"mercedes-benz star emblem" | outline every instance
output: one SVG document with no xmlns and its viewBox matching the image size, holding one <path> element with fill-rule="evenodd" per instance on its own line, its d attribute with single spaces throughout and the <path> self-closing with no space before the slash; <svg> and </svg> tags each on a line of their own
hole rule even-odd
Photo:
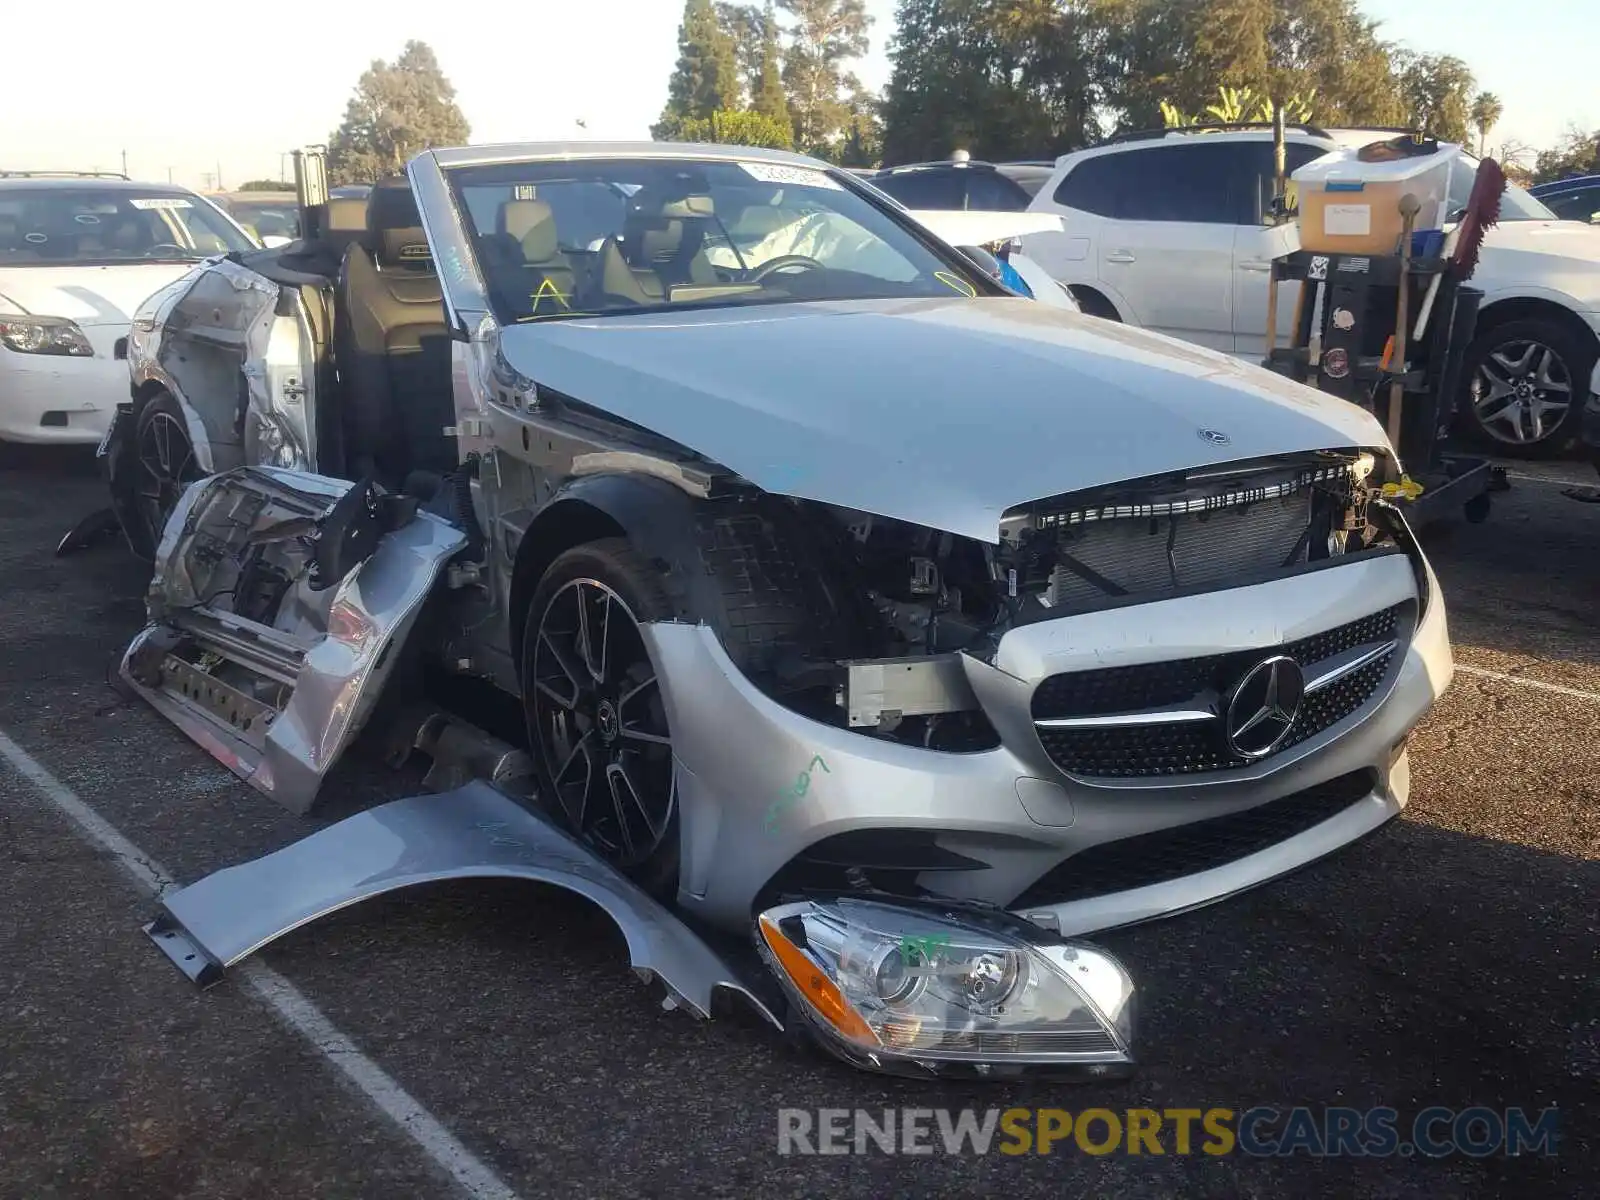
<svg viewBox="0 0 1600 1200">
<path fill-rule="evenodd" d="M 1197 431 L 1201 438 L 1215 445 L 1227 445 L 1231 443 L 1231 439 L 1229 435 L 1221 431 L 1206 428 L 1202 428 Z"/>
<path fill-rule="evenodd" d="M 1286 656 L 1276 656 L 1262 661 L 1248 671 L 1233 691 L 1225 717 L 1228 744 L 1235 753 L 1247 759 L 1259 759 L 1273 752 L 1289 734 L 1300 709 L 1304 694 L 1304 676 L 1297 662 Z"/>
</svg>

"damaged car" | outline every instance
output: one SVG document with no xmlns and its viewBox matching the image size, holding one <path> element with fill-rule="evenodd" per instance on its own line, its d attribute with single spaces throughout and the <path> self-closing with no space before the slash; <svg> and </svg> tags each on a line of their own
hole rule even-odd
<svg viewBox="0 0 1600 1200">
<path fill-rule="evenodd" d="M 1400 470 L 1377 422 L 1361 409 L 1221 354 L 1023 297 L 849 173 L 800 156 L 735 146 L 536 144 L 429 150 L 363 201 L 311 198 L 301 241 L 212 262 L 153 298 L 137 316 L 127 352 L 133 389 L 103 452 L 127 538 L 154 561 L 149 625 L 128 651 L 123 675 L 189 735 L 265 794 L 304 813 L 351 739 L 397 701 L 414 659 L 491 684 L 521 705 L 531 786 L 543 813 L 635 889 L 702 926 L 748 933 L 804 1019 L 842 1056 L 865 1063 L 1125 1061 L 1122 976 L 1064 939 L 1206 905 L 1322 857 L 1381 826 L 1407 804 L 1409 734 L 1450 682 L 1452 662 L 1438 581 L 1384 487 Z"/>
</svg>

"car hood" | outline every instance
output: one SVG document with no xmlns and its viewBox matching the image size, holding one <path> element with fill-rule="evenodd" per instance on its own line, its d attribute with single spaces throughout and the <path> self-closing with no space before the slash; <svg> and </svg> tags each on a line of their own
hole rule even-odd
<svg viewBox="0 0 1600 1200">
<path fill-rule="evenodd" d="M 196 262 L 139 264 L 0 267 L 0 311 L 4 311 L 4 300 L 27 314 L 68 318 L 83 326 L 128 324 L 139 305 L 151 294 L 185 275 Z"/>
<path fill-rule="evenodd" d="M 1238 360 L 1165 337 L 1017 298 L 817 302 L 575 319 L 511 327 L 502 332 L 502 352 L 512 367 L 541 385 L 663 435 L 739 473 L 765 490 L 826 502 L 994 542 L 1002 512 L 1026 501 L 1164 472 L 1297 451 L 1387 445 L 1379 424 L 1362 409 Z"/>
<path fill-rule="evenodd" d="M 1600 228 L 1575 221 L 1516 220 L 1504 222 L 1486 231 L 1478 267 L 1469 285 L 1483 290 L 1492 299 L 1496 293 L 1510 291 L 1535 295 L 1548 291 L 1563 295 L 1584 310 L 1600 311 Z"/>
</svg>

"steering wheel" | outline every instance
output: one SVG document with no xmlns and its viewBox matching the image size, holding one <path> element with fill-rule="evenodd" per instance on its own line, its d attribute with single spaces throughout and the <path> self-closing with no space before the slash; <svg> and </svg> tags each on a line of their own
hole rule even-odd
<svg viewBox="0 0 1600 1200">
<path fill-rule="evenodd" d="M 828 270 L 825 265 L 814 259 L 804 255 L 790 254 L 776 257 L 751 270 L 745 281 L 752 283 L 759 283 L 772 273 L 789 268 L 798 267 L 811 270 Z"/>
</svg>

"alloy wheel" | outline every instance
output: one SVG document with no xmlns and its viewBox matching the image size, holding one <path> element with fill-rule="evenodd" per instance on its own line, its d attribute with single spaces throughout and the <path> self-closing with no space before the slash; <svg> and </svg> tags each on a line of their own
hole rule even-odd
<svg viewBox="0 0 1600 1200">
<path fill-rule="evenodd" d="M 1480 363 L 1471 384 L 1471 397 L 1475 415 L 1483 430 L 1497 441 L 1518 445 L 1530 445 L 1545 440 L 1559 428 L 1569 412 L 1573 397 L 1571 372 L 1562 356 L 1544 343 L 1529 339 L 1514 339 L 1497 344 Z"/>
<path fill-rule="evenodd" d="M 139 470 L 134 490 L 137 506 L 149 530 L 152 551 L 159 545 L 166 522 L 188 484 L 199 478 L 200 472 L 187 431 L 176 417 L 165 411 L 156 411 L 141 423 L 138 446 Z"/>
<path fill-rule="evenodd" d="M 528 676 L 530 722 L 556 798 L 572 828 L 615 864 L 627 868 L 648 862 L 668 837 L 676 801 L 671 745 L 664 704 L 635 616 L 615 591 L 599 581 L 582 577 L 568 582 L 553 594 L 541 615 Z"/>
</svg>

